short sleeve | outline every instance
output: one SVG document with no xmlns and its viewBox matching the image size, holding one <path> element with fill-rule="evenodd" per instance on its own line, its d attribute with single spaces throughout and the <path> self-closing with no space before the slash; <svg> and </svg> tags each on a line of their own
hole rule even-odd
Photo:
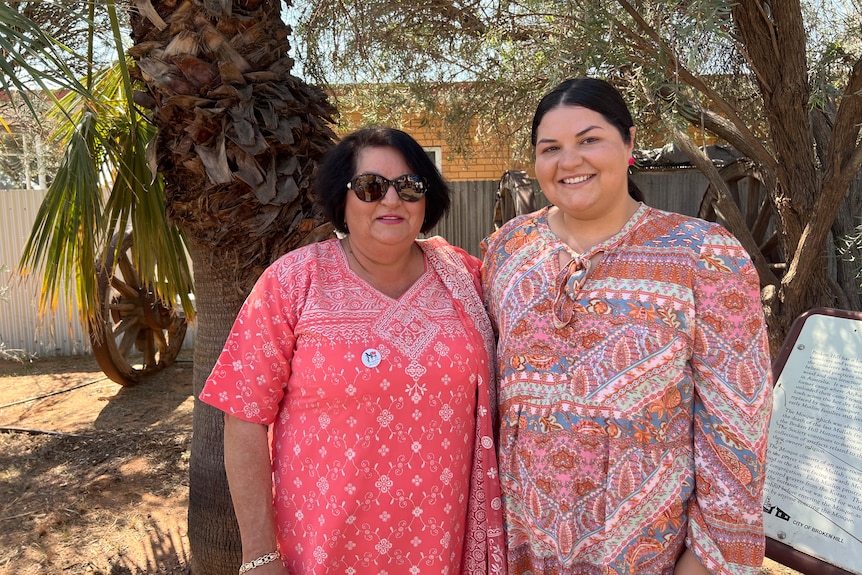
<svg viewBox="0 0 862 575">
<path fill-rule="evenodd" d="M 268 425 L 275 420 L 291 371 L 290 367 L 296 340 L 294 331 L 298 317 L 303 274 L 301 264 L 296 262 L 296 257 L 285 256 L 268 268 L 259 279 L 243 305 L 232 327 L 224 347 L 200 395 L 202 401 L 242 420 Z"/>
</svg>

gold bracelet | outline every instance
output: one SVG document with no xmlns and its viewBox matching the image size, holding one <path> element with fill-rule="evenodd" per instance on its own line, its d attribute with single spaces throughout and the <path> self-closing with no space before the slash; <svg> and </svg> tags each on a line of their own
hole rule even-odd
<svg viewBox="0 0 862 575">
<path fill-rule="evenodd" d="M 239 569 L 239 575 L 243 575 L 247 572 L 258 567 L 272 562 L 281 558 L 280 553 L 276 551 L 267 554 L 241 565 Z"/>
</svg>

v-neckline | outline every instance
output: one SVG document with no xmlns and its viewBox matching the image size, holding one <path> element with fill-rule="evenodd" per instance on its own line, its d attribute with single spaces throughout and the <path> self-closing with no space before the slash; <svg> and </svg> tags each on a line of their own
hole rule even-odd
<svg viewBox="0 0 862 575">
<path fill-rule="evenodd" d="M 344 245 L 340 240 L 336 240 L 341 259 L 342 264 L 357 281 L 366 286 L 372 290 L 381 297 L 394 302 L 400 302 L 422 282 L 429 272 L 429 267 L 426 253 L 422 246 L 415 242 L 413 243 L 421 250 L 423 261 L 423 271 L 410 286 L 405 289 L 400 295 L 394 297 L 382 291 L 354 270 L 350 264 L 350 257 L 347 250 Z"/>
</svg>

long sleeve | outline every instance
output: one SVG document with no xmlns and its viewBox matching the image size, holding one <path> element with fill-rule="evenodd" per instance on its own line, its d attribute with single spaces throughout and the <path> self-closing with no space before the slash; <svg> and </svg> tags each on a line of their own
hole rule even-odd
<svg viewBox="0 0 862 575">
<path fill-rule="evenodd" d="M 695 290 L 694 354 L 691 361 L 694 375 L 694 419 L 695 495 L 690 504 L 687 543 L 697 557 L 711 572 L 724 575 L 757 574 L 762 564 L 765 544 L 762 511 L 767 435 L 772 403 L 770 359 L 764 318 L 760 300 L 758 276 L 746 253 L 736 240 L 726 233 L 716 233 L 708 236 L 701 248 Z"/>
</svg>

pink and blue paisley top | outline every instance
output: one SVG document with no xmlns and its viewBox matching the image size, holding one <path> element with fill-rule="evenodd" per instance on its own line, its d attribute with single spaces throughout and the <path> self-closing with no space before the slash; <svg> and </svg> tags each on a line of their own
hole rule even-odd
<svg viewBox="0 0 862 575">
<path fill-rule="evenodd" d="M 712 573 L 722 575 L 757 574 L 763 560 L 762 494 L 771 398 L 770 358 L 756 272 L 739 242 L 718 225 L 641 205 L 620 232 L 586 254 L 575 254 L 548 228 L 548 208 L 511 220 L 483 243 L 485 299 L 498 334 L 497 360 L 501 425 L 499 455 L 510 575 L 567 574 L 672 574 L 675 562 L 687 545 Z M 560 251 L 573 261 L 561 266 Z"/>
</svg>

